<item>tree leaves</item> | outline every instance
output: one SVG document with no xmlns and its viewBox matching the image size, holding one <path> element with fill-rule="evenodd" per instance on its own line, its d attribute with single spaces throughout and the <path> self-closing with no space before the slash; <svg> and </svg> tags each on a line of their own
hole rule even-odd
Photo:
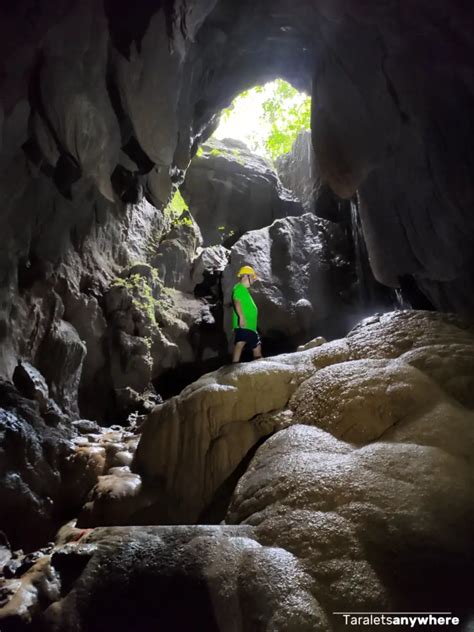
<svg viewBox="0 0 474 632">
<path fill-rule="evenodd" d="M 279 156 L 290 151 L 298 133 L 305 129 L 310 129 L 311 107 L 311 97 L 299 92 L 288 83 L 280 78 L 272 82 L 246 90 L 236 97 L 230 107 L 224 110 L 221 115 L 221 120 L 227 121 L 232 117 L 237 117 L 239 109 L 244 109 L 244 104 L 255 103 L 255 110 L 260 109 L 258 132 L 246 139 L 252 149 L 258 153 L 263 153 L 268 159 L 273 160 Z"/>
<path fill-rule="evenodd" d="M 311 101 L 310 97 L 303 95 L 285 81 L 279 79 L 274 82 L 276 86 L 273 94 L 263 104 L 263 116 L 271 125 L 270 135 L 264 141 L 267 152 L 273 160 L 280 155 L 290 151 L 298 133 L 305 129 L 310 129 L 311 107 Z"/>
</svg>

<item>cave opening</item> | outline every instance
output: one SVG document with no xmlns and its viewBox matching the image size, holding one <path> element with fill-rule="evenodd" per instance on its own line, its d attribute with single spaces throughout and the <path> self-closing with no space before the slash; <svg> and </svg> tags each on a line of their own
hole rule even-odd
<svg viewBox="0 0 474 632">
<path fill-rule="evenodd" d="M 274 177 L 277 186 L 283 188 L 278 175 L 278 161 L 291 151 L 299 135 L 306 134 L 306 140 L 310 138 L 311 114 L 311 97 L 296 88 L 283 78 L 277 77 L 265 83 L 257 84 L 236 95 L 229 106 L 219 112 L 219 123 L 213 134 L 199 147 L 189 169 L 191 178 L 195 169 L 207 159 L 212 160 L 214 169 L 224 169 L 222 165 L 226 163 L 235 170 L 235 177 L 227 180 L 226 186 L 252 196 L 257 188 L 247 181 L 253 177 L 252 171 L 265 178 Z M 233 216 L 230 212 L 225 219 L 203 217 L 194 203 L 189 177 L 183 184 L 182 191 L 178 188 L 165 212 L 171 215 L 176 222 L 195 220 L 204 234 L 204 246 L 231 249 L 247 230 L 260 227 L 258 218 L 250 218 L 246 226 L 239 225 L 239 216 L 244 211 L 233 204 Z M 225 337 L 220 346 L 213 342 L 218 354 L 202 360 L 205 342 L 197 326 L 193 331 L 193 343 L 200 361 L 183 363 L 164 372 L 154 382 L 156 389 L 165 400 L 180 393 L 183 388 L 204 374 L 230 362 L 228 343 Z M 216 321 L 215 329 L 225 331 L 229 308 L 228 299 L 226 304 L 220 276 L 210 271 L 194 289 L 194 295 L 210 302 Z M 297 345 L 304 337 L 289 338 L 277 330 L 271 330 L 262 337 L 266 357 L 295 350 Z M 270 207 L 275 203 L 266 191 L 257 202 L 262 206 Z M 245 348 L 241 358 L 243 362 L 252 361 L 252 351 Z M 221 194 L 217 204 L 226 204 L 229 198 L 228 191 Z M 298 192 L 288 189 L 284 194 L 298 200 Z M 270 211 L 268 221 L 274 219 Z M 252 208 L 247 211 L 255 213 L 256 209 Z"/>
<path fill-rule="evenodd" d="M 263 157 L 273 163 L 278 157 L 290 152 L 299 133 L 305 130 L 309 131 L 311 127 L 311 97 L 295 88 L 287 81 L 282 78 L 277 78 L 272 81 L 252 87 L 242 92 L 235 97 L 229 107 L 222 110 L 220 114 L 219 125 L 210 138 L 221 140 L 228 138 L 243 141 L 252 152 Z"/>
<path fill-rule="evenodd" d="M 269 357 L 294 351 L 311 340 L 332 339 L 345 335 L 358 321 L 374 312 L 399 307 L 393 292 L 375 280 L 364 244 L 357 197 L 347 201 L 338 197 L 322 180 L 314 150 L 311 129 L 312 97 L 284 77 L 276 75 L 269 81 L 258 82 L 235 95 L 231 103 L 217 112 L 213 132 L 198 148 L 189 166 L 183 183 L 177 187 L 164 211 L 175 227 L 196 225 L 202 235 L 204 248 L 224 247 L 231 256 L 234 245 L 248 232 L 288 217 L 311 213 L 313 224 L 302 229 L 320 243 L 325 251 L 326 267 L 332 271 L 329 277 L 316 282 L 317 289 L 311 288 L 312 278 L 318 276 L 318 265 L 312 266 L 305 261 L 319 256 L 312 250 L 304 253 L 296 275 L 291 269 L 291 252 L 287 261 L 288 244 L 285 239 L 273 243 L 270 249 L 270 275 L 276 275 L 283 298 L 294 322 L 287 329 L 281 324 L 266 326 L 261 335 L 265 355 Z M 230 335 L 226 324 L 229 314 L 229 287 L 223 289 L 221 271 L 208 270 L 194 289 L 194 296 L 208 302 L 215 318 L 205 333 L 198 327 L 193 327 L 190 337 L 196 361 L 184 360 L 168 368 L 152 379 L 155 389 L 164 400 L 176 395 L 202 375 L 230 362 Z M 267 191 L 264 195 L 251 185 L 252 169 L 261 178 L 273 177 L 278 195 L 294 202 L 293 206 L 278 210 Z M 245 348 L 240 360 L 247 362 L 253 359 L 251 349 Z M 196 191 L 202 182 L 210 179 L 210 190 Z M 263 206 L 270 211 L 262 222 L 257 216 Z M 317 312 L 313 311 L 314 296 L 307 300 L 307 295 L 316 292 L 318 304 Z M 305 268 L 301 287 L 293 280 Z M 246 261 L 255 257 L 249 248 L 245 255 Z M 231 199 L 235 192 L 240 196 L 237 203 Z M 275 230 L 286 232 L 288 227 L 283 225 Z M 252 208 L 252 196 L 258 199 Z M 264 74 L 262 65 L 257 74 Z M 245 222 L 242 215 L 250 216 Z"/>
</svg>

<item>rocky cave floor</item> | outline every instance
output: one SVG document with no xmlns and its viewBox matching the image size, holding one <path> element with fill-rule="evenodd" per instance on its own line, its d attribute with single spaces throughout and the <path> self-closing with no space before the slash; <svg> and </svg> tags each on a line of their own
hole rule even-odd
<svg viewBox="0 0 474 632">
<path fill-rule="evenodd" d="M 304 631 L 344 629 L 339 611 L 444 610 L 458 614 L 463 630 L 472 622 L 473 545 L 474 329 L 457 317 L 430 312 L 402 311 L 367 318 L 344 338 L 304 350 L 235 366 L 226 366 L 204 376 L 127 427 L 103 428 L 86 419 L 67 426 L 41 391 L 41 377 L 27 366 L 16 380 L 23 394 L 12 385 L 2 384 L 6 415 L 15 415 L 18 426 L 7 437 L 17 448 L 16 462 L 10 462 L 10 487 L 3 491 L 2 505 L 6 508 L 14 491 L 21 516 L 11 516 L 11 529 L 1 541 L 0 630 L 91 631 L 106 630 Z"/>
</svg>

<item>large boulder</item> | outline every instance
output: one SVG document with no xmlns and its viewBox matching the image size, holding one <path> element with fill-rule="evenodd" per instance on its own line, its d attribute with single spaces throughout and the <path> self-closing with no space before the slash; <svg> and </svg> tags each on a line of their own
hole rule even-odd
<svg viewBox="0 0 474 632">
<path fill-rule="evenodd" d="M 174 524 L 196 522 L 201 514 L 212 502 L 215 494 L 258 441 L 288 424 L 292 417 L 282 411 L 297 386 L 310 372 L 310 355 L 297 354 L 293 357 L 263 361 L 238 368 L 229 366 L 202 377 L 152 413 L 146 422 L 133 467 L 149 484 L 153 482 L 169 502 L 157 502 L 149 517 L 151 521 L 159 523 L 165 522 Z M 191 479 L 188 472 L 193 472 Z"/>
<path fill-rule="evenodd" d="M 400 421 L 417 420 L 435 403 L 446 406 L 455 394 L 459 406 L 469 404 L 474 367 L 467 359 L 474 346 L 473 334 L 456 321 L 423 312 L 398 312 L 374 318 L 353 331 L 347 338 L 307 350 L 235 367 L 230 366 L 203 377 L 153 412 L 146 422 L 135 460 L 135 468 L 147 481 L 155 481 L 163 491 L 163 502 L 155 504 L 156 520 L 193 522 L 211 504 L 216 493 L 260 439 L 288 425 L 300 423 L 318 427 L 357 444 L 363 444 L 380 438 Z M 460 419 L 470 418 L 471 413 L 463 409 Z M 448 380 L 450 370 L 459 378 Z M 457 349 L 449 358 L 448 348 Z M 449 418 L 459 417 L 455 409 Z"/>
<path fill-rule="evenodd" d="M 285 632 L 309 632 L 328 629 L 326 616 L 311 594 L 311 577 L 294 555 L 275 547 L 263 547 L 255 540 L 252 527 L 246 526 L 180 526 L 176 527 L 127 527 L 101 528 L 86 532 L 76 530 L 72 537 L 80 539 L 43 552 L 36 564 L 16 580 L 16 597 L 0 610 L 0 622 L 5 632 L 11 632 L 16 624 L 30 630 L 38 625 L 43 629 L 64 632 L 73 628 L 81 632 L 113 628 L 117 632 L 139 629 L 145 632 L 172 630 L 202 630 L 208 632 L 258 632 L 263 624 Z M 6 582 L 4 592 L 8 591 L 12 582 Z"/>
<path fill-rule="evenodd" d="M 222 141 L 213 139 L 202 146 L 202 152 L 194 158 L 187 172 L 182 191 L 184 197 L 201 229 L 205 245 L 232 244 L 245 232 L 268 225 L 275 219 L 292 215 L 299 215 L 303 212 L 301 206 L 281 184 L 275 172 L 266 160 L 253 153 L 240 141 L 229 139 Z"/>
<path fill-rule="evenodd" d="M 237 279 L 236 274 L 242 265 L 249 264 L 255 268 L 258 278 L 251 291 L 259 310 L 258 324 L 260 333 L 271 345 L 280 341 L 284 348 L 290 349 L 318 335 L 333 338 L 346 332 L 356 307 L 356 298 L 353 291 L 355 276 L 350 266 L 350 252 L 343 228 L 337 224 L 321 219 L 309 212 L 299 217 L 290 217 L 275 221 L 271 226 L 247 233 L 232 247 L 229 267 L 225 270 L 223 281 L 224 299 L 227 306 L 231 305 L 231 290 Z"/>
<path fill-rule="evenodd" d="M 166 287 L 172 288 L 186 292 L 192 292 L 194 288 L 191 272 L 198 250 L 202 245 L 202 237 L 199 227 L 190 214 L 185 211 L 180 217 L 175 219 L 170 228 L 157 247 L 156 254 L 150 258 L 150 262 L 157 271 L 160 278 Z"/>
<path fill-rule="evenodd" d="M 65 412 L 74 417 L 79 418 L 78 394 L 83 362 L 87 352 L 86 347 L 75 328 L 68 321 L 60 320 L 54 323 L 43 342 L 39 351 L 39 365 L 50 386 L 51 394 Z"/>
<path fill-rule="evenodd" d="M 226 521 L 255 526 L 261 543 L 287 549 L 308 567 L 317 587 L 313 593 L 319 604 L 332 620 L 331 629 L 341 629 L 343 621 L 340 611 L 384 611 L 443 610 L 457 614 L 464 620 L 471 601 L 463 578 L 473 573 L 472 519 L 474 510 L 471 493 L 473 472 L 466 460 L 465 442 L 472 446 L 472 414 L 459 413 L 455 406 L 440 402 L 427 413 L 404 423 L 404 433 L 390 432 L 381 441 L 357 448 L 315 427 L 296 425 L 275 435 L 263 446 L 247 472 L 239 482 Z"/>
<path fill-rule="evenodd" d="M 316 598 L 326 612 L 390 610 L 445 609 L 467 621 L 470 601 L 463 577 L 473 574 L 472 519 L 474 508 L 469 490 L 474 476 L 468 455 L 474 442 L 472 388 L 474 366 L 472 362 L 473 332 L 457 321 L 421 313 L 407 312 L 369 319 L 346 338 L 347 359 L 327 364 L 327 358 L 313 357 L 320 369 L 299 387 L 289 403 L 297 424 L 266 441 L 238 485 L 225 522 L 254 525 L 262 543 L 287 548 L 309 567 L 317 585 Z M 343 622 L 340 616 L 334 615 L 332 624 L 337 630 Z M 346 580 L 357 576 L 357 583 Z"/>
<path fill-rule="evenodd" d="M 228 263 L 230 251 L 223 246 L 209 246 L 199 250 L 196 258 L 193 263 L 192 274 L 192 279 L 196 292 L 202 292 L 208 290 L 217 298 L 220 296 L 220 285 L 221 277 Z"/>
</svg>

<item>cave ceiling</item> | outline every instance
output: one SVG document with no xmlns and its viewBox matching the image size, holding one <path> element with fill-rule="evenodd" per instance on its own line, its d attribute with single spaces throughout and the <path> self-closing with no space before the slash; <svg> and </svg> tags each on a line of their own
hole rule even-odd
<svg viewBox="0 0 474 632">
<path fill-rule="evenodd" d="M 408 3 L 391 0 L 281 0 L 277 1 L 185 0 L 143 0 L 138 3 L 61 0 L 46 4 L 24 1 L 1 4 L 0 134 L 0 188 L 2 233 L 8 245 L 1 254 L 4 284 L 15 287 L 18 260 L 34 256 L 57 261 L 70 246 L 72 234 L 89 229 L 93 212 L 112 213 L 114 205 L 146 197 L 158 208 L 165 203 L 173 186 L 180 183 L 198 145 L 214 131 L 219 111 L 244 89 L 279 76 L 313 95 L 312 139 L 322 178 L 343 199 L 358 195 L 363 229 L 375 277 L 384 284 L 396 287 L 403 276 L 412 276 L 437 308 L 470 312 L 473 306 L 473 107 L 472 41 L 473 11 L 471 3 L 424 0 Z"/>
</svg>

